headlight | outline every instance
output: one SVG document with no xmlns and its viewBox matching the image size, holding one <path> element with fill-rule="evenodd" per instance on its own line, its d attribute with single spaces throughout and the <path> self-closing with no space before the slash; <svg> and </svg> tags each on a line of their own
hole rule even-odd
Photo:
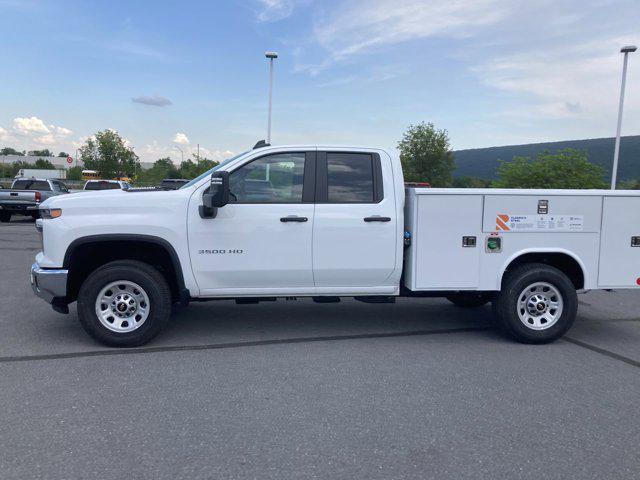
<svg viewBox="0 0 640 480">
<path fill-rule="evenodd" d="M 62 214 L 62 209 L 58 208 L 48 209 L 42 209 L 42 208 L 39 210 L 41 218 L 46 219 L 51 219 L 60 217 Z"/>
</svg>

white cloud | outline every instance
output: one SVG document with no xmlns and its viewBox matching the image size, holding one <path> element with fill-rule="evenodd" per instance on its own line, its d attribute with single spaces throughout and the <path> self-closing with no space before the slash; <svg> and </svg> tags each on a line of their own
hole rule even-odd
<svg viewBox="0 0 640 480">
<path fill-rule="evenodd" d="M 617 110 L 621 64 L 621 56 L 618 52 L 618 46 L 626 43 L 626 38 L 603 38 L 596 41 L 572 46 L 562 45 L 551 48 L 495 58 L 473 69 L 483 82 L 490 87 L 515 95 L 522 99 L 529 99 L 536 105 L 530 110 L 524 115 L 555 118 L 578 117 L 592 118 Z M 629 97 L 627 101 L 626 108 L 640 108 L 637 97 Z"/>
<path fill-rule="evenodd" d="M 35 146 L 54 148 L 67 147 L 69 142 L 68 137 L 74 133 L 70 129 L 52 124 L 47 125 L 43 120 L 35 116 L 29 117 L 18 117 L 13 120 L 11 129 L 7 130 L 0 127 L 0 137 L 5 143 L 9 143 L 20 148 L 29 150 Z"/>
<path fill-rule="evenodd" d="M 313 39 L 329 53 L 328 57 L 314 65 L 297 65 L 296 70 L 316 74 L 338 61 L 344 60 L 357 54 L 371 53 L 380 48 L 416 39 L 431 37 L 456 38 L 471 36 L 476 29 L 494 24 L 505 18 L 514 7 L 510 0 L 432 0 L 428 2 L 421 0 L 356 0 L 345 3 L 342 7 L 333 9 L 313 26 Z"/>
<path fill-rule="evenodd" d="M 57 126 L 53 125 L 49 125 L 50 130 L 56 134 L 56 135 L 64 137 L 71 135 L 73 133 L 71 130 L 64 127 Z"/>
<path fill-rule="evenodd" d="M 189 139 L 186 134 L 178 132 L 179 133 L 176 133 L 174 137 L 173 142 L 180 145 L 187 145 L 190 143 Z"/>
<path fill-rule="evenodd" d="M 258 22 L 267 22 L 281 20 L 288 17 L 293 13 L 296 2 L 295 0 L 258 0 L 261 8 L 257 15 Z"/>
<path fill-rule="evenodd" d="M 33 116 L 28 118 L 26 117 L 18 117 L 13 120 L 13 128 L 17 133 L 25 135 L 31 135 L 35 133 L 49 133 L 49 129 L 42 120 L 37 117 Z"/>
</svg>

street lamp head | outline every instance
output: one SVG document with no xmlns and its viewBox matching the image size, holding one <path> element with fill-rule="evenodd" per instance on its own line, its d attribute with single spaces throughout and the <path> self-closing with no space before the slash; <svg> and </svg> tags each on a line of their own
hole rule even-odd
<svg viewBox="0 0 640 480">
<path fill-rule="evenodd" d="M 637 50 L 637 46 L 629 45 L 631 46 L 625 46 L 621 48 L 620 52 L 623 53 L 631 53 L 636 51 Z"/>
<path fill-rule="evenodd" d="M 265 57 L 271 59 L 279 58 L 278 57 L 278 53 L 276 52 L 265 52 Z"/>
</svg>

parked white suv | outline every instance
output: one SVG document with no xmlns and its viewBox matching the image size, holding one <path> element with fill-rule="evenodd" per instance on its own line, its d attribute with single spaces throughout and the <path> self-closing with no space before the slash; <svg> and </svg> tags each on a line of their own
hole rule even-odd
<svg viewBox="0 0 640 480">
<path fill-rule="evenodd" d="M 640 278 L 640 191 L 455 189 L 405 188 L 400 160 L 381 149 L 309 146 L 272 147 L 266 146 L 229 159 L 177 190 L 112 190 L 50 198 L 41 205 L 43 247 L 30 271 L 33 291 L 52 304 L 57 311 L 68 313 L 68 304 L 76 301 L 80 323 L 91 336 L 113 347 L 142 345 L 158 334 L 170 317 L 172 302 L 187 304 L 190 300 L 236 299 L 240 304 L 283 297 L 312 297 L 316 302 L 337 301 L 341 297 L 353 297 L 363 302 L 392 303 L 397 296 L 445 296 L 460 307 L 476 307 L 491 302 L 505 332 L 521 342 L 544 343 L 562 336 L 573 324 L 578 306 L 576 290 L 607 288 L 638 288 Z"/>
</svg>

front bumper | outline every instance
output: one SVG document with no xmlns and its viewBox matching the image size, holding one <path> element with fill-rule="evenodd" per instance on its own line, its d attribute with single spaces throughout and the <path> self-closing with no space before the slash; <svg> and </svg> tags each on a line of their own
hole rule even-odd
<svg viewBox="0 0 640 480">
<path fill-rule="evenodd" d="M 68 270 L 64 269 L 49 269 L 41 268 L 36 262 L 31 266 L 30 279 L 31 287 L 35 294 L 49 303 L 53 303 L 55 298 L 62 298 L 66 297 Z"/>
</svg>

